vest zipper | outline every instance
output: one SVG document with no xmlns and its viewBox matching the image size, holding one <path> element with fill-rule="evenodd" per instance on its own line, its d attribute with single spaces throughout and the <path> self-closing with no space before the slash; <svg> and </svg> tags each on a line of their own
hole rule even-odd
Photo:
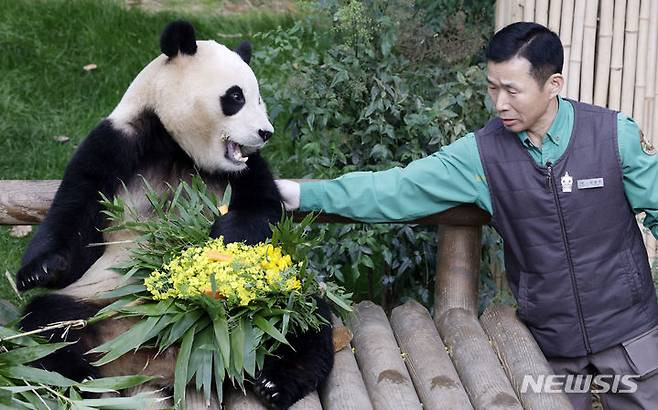
<svg viewBox="0 0 658 410">
<path fill-rule="evenodd" d="M 584 343 L 587 353 L 591 355 L 592 351 L 589 341 L 589 339 L 584 322 L 581 302 L 578 290 L 573 267 L 573 263 L 568 243 L 566 231 L 556 186 L 553 181 L 552 172 L 552 164 L 550 161 L 546 163 L 547 169 L 547 184 L 549 184 L 549 191 L 553 191 L 553 196 L 557 207 L 558 215 L 561 231 L 568 263 L 569 271 L 575 298 L 578 316 Z"/>
</svg>

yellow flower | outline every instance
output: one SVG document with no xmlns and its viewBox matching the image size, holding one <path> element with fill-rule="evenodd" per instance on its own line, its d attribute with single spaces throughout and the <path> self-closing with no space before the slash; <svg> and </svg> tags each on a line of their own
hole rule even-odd
<svg viewBox="0 0 658 410">
<path fill-rule="evenodd" d="M 224 244 L 221 237 L 200 246 L 188 248 L 160 269 L 152 272 L 149 277 L 145 279 L 144 284 L 156 300 L 172 298 L 187 299 L 205 295 L 223 301 L 229 306 L 236 305 L 245 306 L 255 299 L 273 297 L 278 294 L 284 295 L 301 288 L 301 281 L 294 275 L 299 269 L 301 264 L 293 265 L 291 257 L 283 254 L 283 250 L 270 244 L 261 244 L 250 246 L 239 243 Z M 213 284 L 216 291 L 212 292 Z"/>
</svg>

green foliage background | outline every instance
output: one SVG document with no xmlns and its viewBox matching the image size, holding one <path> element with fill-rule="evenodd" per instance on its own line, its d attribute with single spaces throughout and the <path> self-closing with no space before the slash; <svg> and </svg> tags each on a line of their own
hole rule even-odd
<svg viewBox="0 0 658 410">
<path fill-rule="evenodd" d="M 485 95 L 483 48 L 493 30 L 493 0 L 324 0 L 295 2 L 296 14 L 261 11 L 227 15 L 187 8 L 175 1 L 175 11 L 149 11 L 124 7 L 124 1 L 64 0 L 0 0 L 0 114 L 0 179 L 59 179 L 78 142 L 114 107 L 136 74 L 159 53 L 158 37 L 165 24 L 175 18 L 186 18 L 195 25 L 199 38 L 211 38 L 232 47 L 245 38 L 252 40 L 255 52 L 252 62 L 277 132 L 263 153 L 278 176 L 289 178 L 331 178 L 353 170 L 376 170 L 405 165 L 434 151 L 482 125 L 489 116 Z M 403 225 L 316 225 L 315 230 L 326 235 L 324 245 L 311 253 L 311 268 L 321 275 L 331 275 L 355 293 L 355 299 L 371 298 L 389 308 L 411 296 L 430 307 L 433 301 L 436 237 L 435 228 Z M 482 306 L 494 299 L 510 300 L 501 281 L 502 253 L 499 237 L 485 227 L 481 284 Z M 8 227 L 0 227 L 0 274 L 15 273 L 28 238 L 10 238 Z M 0 279 L 0 297 L 19 303 L 4 277 Z M 199 4 L 219 10 L 224 2 L 203 1 Z M 55 142 L 51 137 L 63 134 L 71 139 L 66 145 Z M 81 67 L 92 62 L 99 67 L 87 73 Z"/>
</svg>

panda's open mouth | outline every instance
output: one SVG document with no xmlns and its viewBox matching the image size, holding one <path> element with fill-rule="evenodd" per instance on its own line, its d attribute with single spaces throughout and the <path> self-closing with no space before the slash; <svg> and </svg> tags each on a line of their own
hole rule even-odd
<svg viewBox="0 0 658 410">
<path fill-rule="evenodd" d="M 225 154 L 226 158 L 237 163 L 242 163 L 242 164 L 246 163 L 248 159 L 248 155 L 246 155 L 243 152 L 244 147 L 230 140 L 225 140 L 226 148 L 226 152 Z"/>
</svg>

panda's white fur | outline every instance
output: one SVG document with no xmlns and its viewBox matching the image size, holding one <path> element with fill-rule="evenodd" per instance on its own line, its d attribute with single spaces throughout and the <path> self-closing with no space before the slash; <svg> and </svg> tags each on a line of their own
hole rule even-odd
<svg viewBox="0 0 658 410">
<path fill-rule="evenodd" d="M 217 220 L 211 230 L 211 237 L 223 236 L 226 242 L 258 243 L 270 235 L 269 224 L 277 222 L 281 214 L 280 197 L 268 168 L 258 152 L 273 132 L 255 75 L 249 66 L 250 46 L 241 45 L 235 52 L 213 41 L 195 41 L 193 27 L 184 22 L 174 22 L 164 30 L 161 41 L 163 52 L 138 74 L 115 109 L 80 145 L 69 164 L 49 212 L 26 250 L 17 278 L 18 287 L 23 290 L 38 286 L 56 288 L 52 292 L 36 297 L 28 304 L 22 326 L 27 330 L 62 320 L 88 318 L 109 301 L 98 299 L 97 294 L 124 285 L 124 278 L 111 269 L 127 259 L 134 235 L 127 232 L 100 233 L 106 225 L 98 201 L 100 192 L 109 197 L 118 196 L 144 216 L 153 211 L 143 192 L 143 179 L 160 193 L 197 173 L 220 195 L 228 182 L 233 187 L 229 214 Z M 105 321 L 94 328 L 60 334 L 53 332 L 49 337 L 80 341 L 40 361 L 41 365 L 75 379 L 138 373 L 163 376 L 151 384 L 152 388 L 170 387 L 172 382 L 176 347 L 154 357 L 153 352 L 144 349 L 127 355 L 99 369 L 90 366 L 86 351 L 124 332 L 134 325 L 135 319 Z M 326 326 L 319 332 L 294 335 L 291 340 L 294 350 L 279 350 L 277 355 L 267 359 L 261 372 L 253 382 L 256 393 L 272 408 L 284 408 L 314 389 L 327 375 L 333 363 L 333 348 L 330 328 Z M 320 312 L 329 320 L 328 306 L 319 299 Z"/>
</svg>

